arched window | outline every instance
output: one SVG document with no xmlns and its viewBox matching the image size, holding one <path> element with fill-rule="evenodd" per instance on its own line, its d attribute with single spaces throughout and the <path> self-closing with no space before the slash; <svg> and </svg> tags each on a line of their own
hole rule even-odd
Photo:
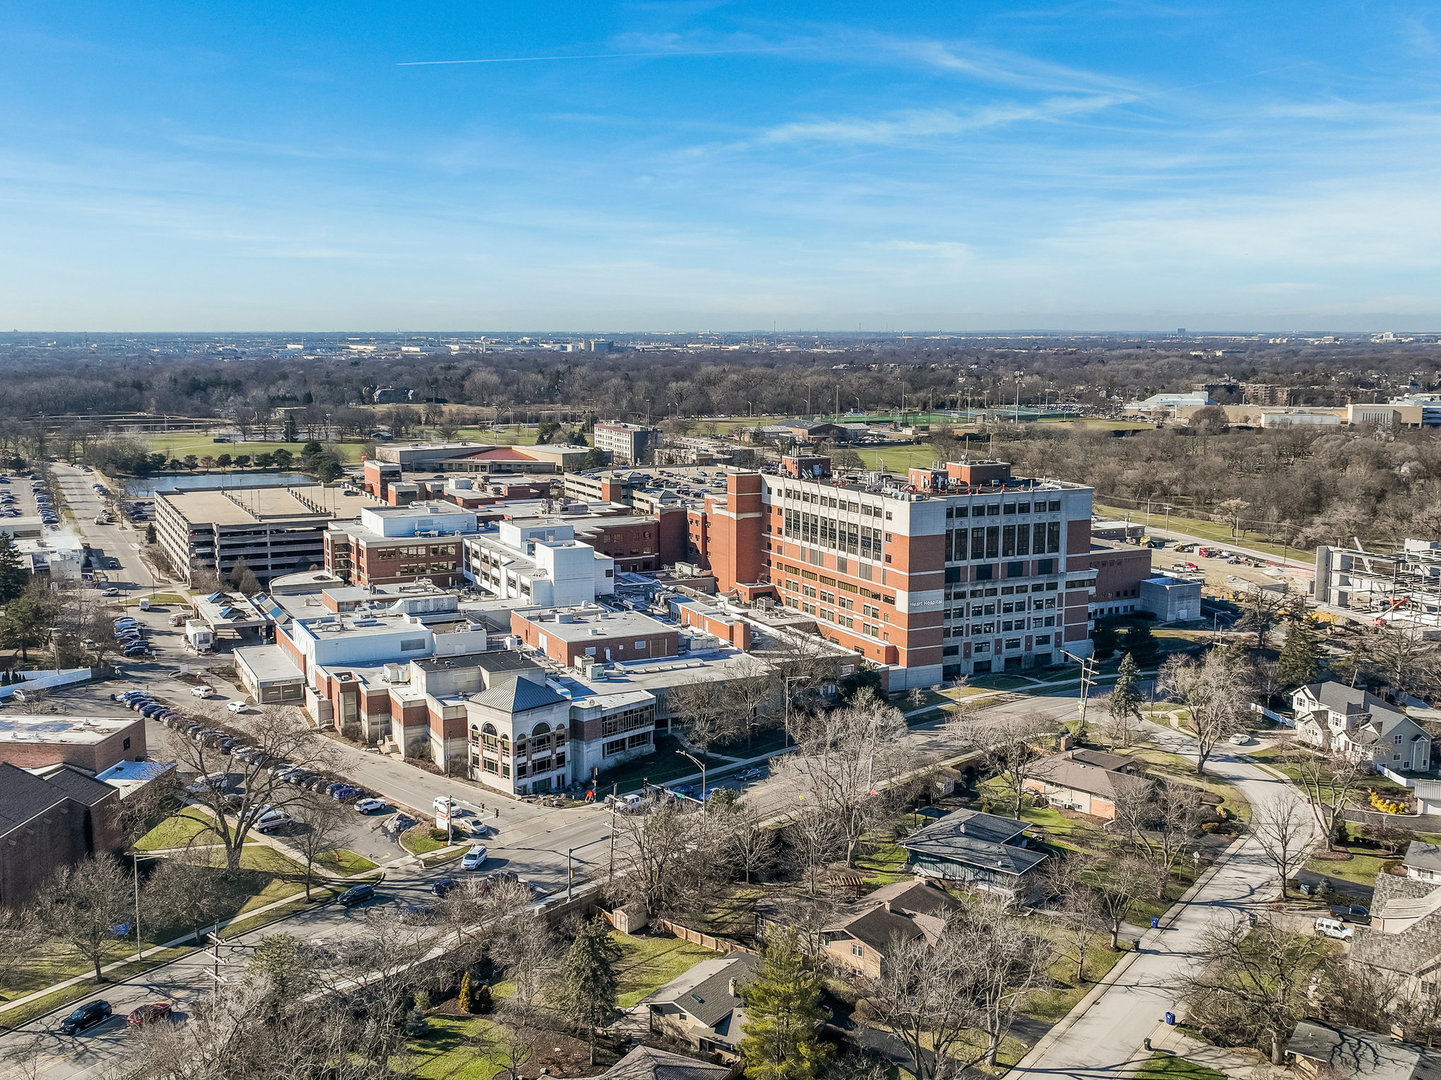
<svg viewBox="0 0 1441 1080">
<path fill-rule="evenodd" d="M 533 753 L 542 754 L 549 751 L 551 744 L 551 728 L 549 724 L 543 722 L 536 725 L 532 731 L 531 736 L 533 747 Z"/>
<path fill-rule="evenodd" d="M 510 756 L 510 738 L 504 734 L 499 737 L 499 749 L 502 757 L 506 757 Z"/>
<path fill-rule="evenodd" d="M 555 729 L 554 738 L 555 744 L 558 749 L 563 748 L 567 740 L 567 730 L 564 725 L 560 725 Z"/>
<path fill-rule="evenodd" d="M 481 729 L 481 741 L 484 748 L 491 751 L 495 751 L 497 747 L 497 728 L 491 723 L 487 722 Z"/>
</svg>

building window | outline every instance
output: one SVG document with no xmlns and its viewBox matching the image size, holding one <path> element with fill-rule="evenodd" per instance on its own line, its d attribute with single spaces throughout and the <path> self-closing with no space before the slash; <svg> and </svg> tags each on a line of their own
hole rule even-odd
<svg viewBox="0 0 1441 1080">
<path fill-rule="evenodd" d="M 864 945 L 858 942 L 853 942 L 851 946 L 851 955 L 858 958 L 863 958 L 865 954 Z"/>
</svg>

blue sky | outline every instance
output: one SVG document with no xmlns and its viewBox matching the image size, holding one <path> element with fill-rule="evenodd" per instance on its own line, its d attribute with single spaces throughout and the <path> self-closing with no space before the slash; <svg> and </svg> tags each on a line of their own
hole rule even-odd
<svg viewBox="0 0 1441 1080">
<path fill-rule="evenodd" d="M 0 8 L 0 327 L 27 329 L 837 329 L 1412 328 L 1441 326 L 1441 9 L 1417 3 L 1076 2 L 721 2 L 235 2 L 11 3 Z"/>
</svg>

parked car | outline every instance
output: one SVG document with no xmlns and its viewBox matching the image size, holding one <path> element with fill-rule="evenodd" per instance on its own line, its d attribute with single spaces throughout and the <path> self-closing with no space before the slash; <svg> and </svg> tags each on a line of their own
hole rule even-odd
<svg viewBox="0 0 1441 1080">
<path fill-rule="evenodd" d="M 265 811 L 256 822 L 255 828 L 262 834 L 267 834 L 292 822 L 293 818 L 283 809 Z"/>
<path fill-rule="evenodd" d="M 243 713 L 247 710 L 247 703 L 240 700 L 227 702 L 227 707 L 228 711 L 238 714 Z"/>
<path fill-rule="evenodd" d="M 463 870 L 470 871 L 478 870 L 488 858 L 488 849 L 483 845 L 478 844 L 471 847 L 463 856 L 461 866 Z"/>
<path fill-rule="evenodd" d="M 1328 917 L 1320 917 L 1315 920 L 1314 928 L 1317 934 L 1344 941 L 1351 941 L 1355 935 L 1354 928 L 1349 926 L 1337 919 Z"/>
<path fill-rule="evenodd" d="M 191 690 L 191 694 L 196 697 L 204 699 L 215 695 L 216 691 L 211 687 L 207 685 L 202 685 L 196 687 Z"/>
<path fill-rule="evenodd" d="M 443 897 L 459 886 L 460 882 L 455 878 L 446 876 L 439 879 L 432 883 L 431 889 L 434 894 L 438 896 Z"/>
<path fill-rule="evenodd" d="M 126 1024 L 140 1026 L 167 1018 L 171 1011 L 171 1004 L 167 1001 L 158 1001 L 145 1004 L 131 1011 L 126 1018 Z"/>
<path fill-rule="evenodd" d="M 1248 745 L 1252 740 L 1250 736 L 1243 732 L 1237 732 L 1229 736 L 1228 742 L 1234 745 Z"/>
<path fill-rule="evenodd" d="M 337 898 L 339 903 L 347 908 L 366 902 L 374 898 L 375 894 L 375 886 L 370 883 L 362 883 L 352 887 L 344 892 Z"/>
<path fill-rule="evenodd" d="M 1337 920 L 1365 923 L 1370 923 L 1371 915 L 1368 908 L 1358 905 L 1332 905 L 1329 909 L 1330 915 Z"/>
<path fill-rule="evenodd" d="M 72 1035 L 101 1022 L 109 1018 L 112 1012 L 112 1007 L 108 1001 L 96 999 L 82 1005 L 69 1014 L 60 1024 L 60 1033 Z"/>
<path fill-rule="evenodd" d="M 357 812 L 368 815 L 382 812 L 390 807 L 385 800 L 377 798 L 367 798 L 359 800 L 355 804 L 355 808 Z"/>
</svg>

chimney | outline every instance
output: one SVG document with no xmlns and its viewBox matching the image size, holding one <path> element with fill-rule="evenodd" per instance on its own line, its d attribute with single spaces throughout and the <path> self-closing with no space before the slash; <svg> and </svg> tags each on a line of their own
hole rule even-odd
<svg viewBox="0 0 1441 1080">
<path fill-rule="evenodd" d="M 728 992 L 731 997 L 737 997 L 737 980 L 733 977 L 728 980 Z"/>
</svg>

